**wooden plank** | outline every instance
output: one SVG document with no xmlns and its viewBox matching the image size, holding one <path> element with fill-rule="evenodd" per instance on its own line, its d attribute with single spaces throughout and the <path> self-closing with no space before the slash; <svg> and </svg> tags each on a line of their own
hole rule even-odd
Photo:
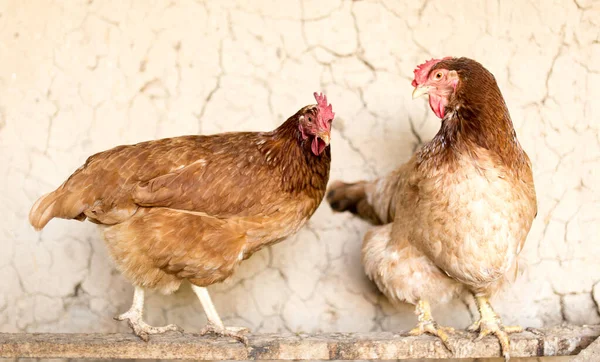
<svg viewBox="0 0 600 362">
<path fill-rule="evenodd" d="M 28 334 L 0 334 L 0 357 L 7 358 L 25 357 L 30 358 L 88 358 L 230 360 L 354 360 L 438 358 L 487 358 L 500 356 L 500 348 L 496 339 L 489 337 L 477 342 L 473 341 L 474 335 L 459 330 L 450 340 L 455 352 L 453 356 L 446 350 L 439 340 L 430 336 L 406 337 L 390 332 L 356 333 L 302 334 L 250 334 L 248 347 L 234 340 L 199 336 L 195 334 L 171 332 L 161 336 L 152 336 L 149 342 L 143 342 L 131 334 L 56 334 L 50 333 Z M 536 333 L 527 332 L 511 335 L 511 357 L 565 356 L 578 354 L 600 336 L 600 326 L 563 326 L 540 330 Z"/>
</svg>

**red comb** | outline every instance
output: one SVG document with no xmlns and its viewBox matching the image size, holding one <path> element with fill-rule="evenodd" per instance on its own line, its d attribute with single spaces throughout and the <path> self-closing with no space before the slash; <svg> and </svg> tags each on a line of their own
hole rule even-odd
<svg viewBox="0 0 600 362">
<path fill-rule="evenodd" d="M 314 91 L 314 96 L 317 102 L 318 108 L 319 109 L 318 118 L 320 125 L 329 129 L 331 122 L 336 114 L 332 110 L 332 105 L 327 103 L 327 99 L 325 95 L 321 93 L 321 95 Z"/>
<path fill-rule="evenodd" d="M 432 67 L 440 61 L 453 58 L 449 56 L 441 59 L 432 59 L 422 64 L 417 66 L 414 70 L 414 78 L 411 84 L 414 88 L 426 81 L 430 71 Z"/>
</svg>

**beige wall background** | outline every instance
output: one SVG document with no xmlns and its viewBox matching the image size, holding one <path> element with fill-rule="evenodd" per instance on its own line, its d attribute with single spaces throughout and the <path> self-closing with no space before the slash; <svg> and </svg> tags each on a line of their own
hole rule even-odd
<svg viewBox="0 0 600 362">
<path fill-rule="evenodd" d="M 355 180 L 383 175 L 407 159 L 418 144 L 433 137 L 440 124 L 423 100 L 411 101 L 412 68 L 433 56 L 469 56 L 479 61 L 495 74 L 509 107 L 521 142 L 533 161 L 540 210 L 523 253 L 528 266 L 521 278 L 494 301 L 505 322 L 537 327 L 563 323 L 600 323 L 598 304 L 600 300 L 600 193 L 596 192 L 600 178 L 600 1 L 311 1 L 34 1 L 4 0 L 0 2 L 0 282 L 0 332 L 128 332 L 128 326 L 111 318 L 129 307 L 133 287 L 116 272 L 94 224 L 54 220 L 39 234 L 26 223 L 30 206 L 42 194 L 54 189 L 93 153 L 121 144 L 178 135 L 243 130 L 270 130 L 312 100 L 312 91 L 326 91 L 337 115 L 332 136 L 332 179 Z M 416 322 L 411 306 L 392 307 L 363 274 L 358 249 L 368 225 L 347 215 L 334 215 L 324 203 L 300 234 L 259 253 L 243 264 L 233 279 L 210 288 L 218 309 L 227 323 L 247 326 L 256 332 L 290 332 L 406 330 Z M 148 300 L 147 320 L 154 324 L 176 323 L 189 331 L 198 331 L 206 321 L 200 306 L 187 285 L 174 296 L 151 295 Z M 435 307 L 438 322 L 464 328 L 476 312 L 471 298 Z"/>
</svg>

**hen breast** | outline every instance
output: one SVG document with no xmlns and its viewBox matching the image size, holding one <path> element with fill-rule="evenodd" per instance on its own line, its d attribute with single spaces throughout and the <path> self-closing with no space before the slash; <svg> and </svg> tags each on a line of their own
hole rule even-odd
<svg viewBox="0 0 600 362">
<path fill-rule="evenodd" d="M 377 286 L 382 293 L 391 301 L 395 303 L 407 302 L 415 304 L 421 299 L 429 299 L 442 303 L 447 302 L 453 297 L 463 291 L 463 286 L 455 280 L 450 278 L 440 269 L 428 257 L 405 238 L 391 242 L 392 234 L 392 223 L 381 226 L 377 226 L 368 231 L 363 240 L 362 253 L 362 261 L 366 274 Z"/>
<path fill-rule="evenodd" d="M 449 164 L 439 167 L 416 168 L 417 172 L 409 179 L 404 191 L 407 197 L 400 200 L 397 207 L 393 235 L 395 240 L 407 239 L 449 276 L 465 284 L 475 293 L 492 293 L 501 286 L 508 271 L 514 267 L 536 212 L 535 195 L 532 185 L 530 172 L 519 177 L 499 164 L 487 150 L 479 148 L 470 155 L 460 156 L 455 164 Z"/>
</svg>

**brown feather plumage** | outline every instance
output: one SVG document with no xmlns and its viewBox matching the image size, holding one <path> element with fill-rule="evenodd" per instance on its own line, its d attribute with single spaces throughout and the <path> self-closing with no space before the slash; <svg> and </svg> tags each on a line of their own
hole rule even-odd
<svg viewBox="0 0 600 362">
<path fill-rule="evenodd" d="M 436 115 L 443 120 L 437 135 L 396 171 L 376 181 L 351 184 L 333 183 L 327 199 L 335 210 L 352 212 L 378 225 L 365 236 L 362 249 L 362 260 L 366 273 L 391 301 L 415 303 L 419 321 L 411 335 L 428 333 L 438 336 L 449 349 L 447 330 L 435 324 L 428 301 L 443 302 L 467 289 L 474 294 L 481 318 L 469 328 L 483 336 L 493 334 L 498 338 L 503 354 L 508 361 L 510 348 L 508 334 L 522 329 L 504 327 L 488 300 L 518 268 L 518 257 L 537 212 L 536 198 L 530 161 L 518 142 L 505 102 L 492 74 L 477 62 L 464 58 L 446 58 L 427 62 L 415 69 L 415 95 L 429 93 L 429 104 Z"/>
<path fill-rule="evenodd" d="M 363 261 L 367 273 L 392 300 L 416 303 L 417 299 L 446 300 L 464 287 L 479 295 L 489 295 L 497 291 L 506 279 L 513 276 L 518 254 L 522 249 L 536 212 L 537 206 L 530 161 L 518 142 L 506 104 L 492 74 L 477 62 L 464 58 L 450 58 L 438 62 L 431 70 L 444 69 L 456 71 L 460 80 L 448 105 L 439 132 L 405 164 L 387 176 L 375 181 L 351 184 L 333 183 L 328 193 L 328 201 L 336 211 L 350 211 L 367 220 L 373 220 L 369 210 L 374 210 L 378 216 L 373 224 L 389 224 L 375 229 L 366 236 L 363 245 Z M 356 207 L 362 203 L 369 206 Z"/>
<path fill-rule="evenodd" d="M 319 156 L 311 151 L 311 143 L 299 126 L 302 120 L 317 118 L 319 106 L 306 106 L 272 132 L 252 132 L 228 133 L 206 136 L 184 136 L 121 146 L 93 155 L 56 190 L 37 201 L 30 212 L 30 222 L 37 229 L 42 229 L 53 217 L 82 220 L 87 219 L 102 226 L 108 248 L 120 270 L 135 285 L 168 293 L 177 289 L 184 278 L 199 286 L 206 286 L 223 280 L 232 274 L 239 263 L 266 245 L 277 242 L 297 231 L 312 215 L 322 200 L 328 179 L 331 156 L 329 146 Z"/>
</svg>

